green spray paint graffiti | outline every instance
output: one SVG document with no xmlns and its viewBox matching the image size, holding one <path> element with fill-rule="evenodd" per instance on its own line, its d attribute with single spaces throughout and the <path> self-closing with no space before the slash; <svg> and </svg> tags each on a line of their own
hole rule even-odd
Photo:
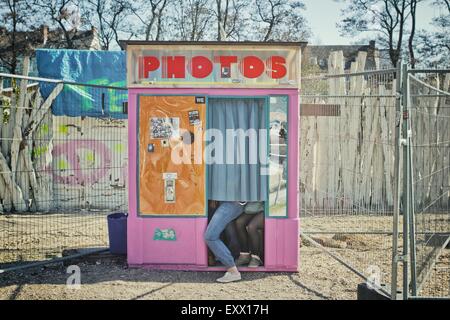
<svg viewBox="0 0 450 320">
<path fill-rule="evenodd" d="M 58 132 L 63 135 L 68 135 L 69 133 L 69 127 L 66 125 L 59 125 L 58 128 Z"/>
<path fill-rule="evenodd" d="M 49 125 L 47 124 L 42 124 L 42 126 L 40 128 L 39 134 L 42 136 L 48 135 L 49 131 Z"/>
<path fill-rule="evenodd" d="M 162 229 L 156 228 L 158 229 L 155 229 L 153 240 L 158 241 L 176 241 L 176 233 L 174 229 Z"/>
<path fill-rule="evenodd" d="M 114 147 L 114 151 L 119 154 L 124 152 L 125 148 L 124 144 L 120 143 L 119 144 L 115 144 Z"/>
<path fill-rule="evenodd" d="M 48 146 L 40 146 L 33 149 L 33 154 L 34 158 L 36 158 L 40 157 L 45 154 L 48 150 Z"/>
<path fill-rule="evenodd" d="M 95 103 L 98 103 L 103 93 L 105 94 L 105 99 L 107 102 L 104 107 L 108 107 L 110 113 L 122 113 L 123 109 L 122 102 L 127 100 L 128 96 L 127 91 L 118 91 L 114 89 L 106 89 L 94 88 L 85 86 L 73 85 L 69 84 L 65 86 L 68 90 L 75 92 L 81 99 L 81 110 L 86 112 L 87 111 L 91 111 L 96 109 Z M 111 82 L 106 78 L 101 78 L 88 81 L 87 84 L 100 85 L 116 87 L 125 87 L 127 82 L 123 81 Z"/>
<path fill-rule="evenodd" d="M 64 170 L 68 169 L 68 163 L 64 160 L 62 159 L 58 161 L 57 164 L 57 168 L 60 170 Z"/>
</svg>

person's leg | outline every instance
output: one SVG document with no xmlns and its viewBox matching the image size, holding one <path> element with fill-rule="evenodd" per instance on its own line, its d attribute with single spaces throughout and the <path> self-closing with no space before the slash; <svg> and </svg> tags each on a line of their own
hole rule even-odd
<svg viewBox="0 0 450 320">
<path fill-rule="evenodd" d="M 248 234 L 247 230 L 247 226 L 253 217 L 253 215 L 247 214 L 245 213 L 241 215 L 236 219 L 236 229 L 239 241 L 241 248 L 241 252 L 245 253 L 249 253 Z"/>
<path fill-rule="evenodd" d="M 259 236 L 258 229 L 263 229 L 264 225 L 264 215 L 262 212 L 255 215 L 253 215 L 251 221 L 249 222 L 247 227 L 249 239 L 249 248 L 251 253 L 259 256 L 260 255 L 259 248 Z"/>
<path fill-rule="evenodd" d="M 234 220 L 229 223 L 226 227 L 224 232 L 225 234 L 226 242 L 227 246 L 231 252 L 234 259 L 236 259 L 239 257 L 241 250 L 240 242 L 239 242 L 236 225 L 236 220 Z"/>
<path fill-rule="evenodd" d="M 264 228 L 264 213 L 260 213 L 255 215 L 249 223 L 247 229 L 248 229 L 250 250 L 252 254 L 252 260 L 249 265 L 254 267 L 258 266 L 262 264 L 261 258 L 260 243 L 260 235 L 258 231 L 259 230 Z"/>
<path fill-rule="evenodd" d="M 260 229 L 258 229 L 259 241 L 259 251 L 261 260 L 263 261 L 265 260 L 264 255 L 264 228 Z"/>
<path fill-rule="evenodd" d="M 233 257 L 234 257 L 240 253 L 238 246 L 237 241 L 230 240 L 233 233 L 233 228 L 231 225 L 232 221 L 220 235 L 220 240 L 229 248 L 232 253 Z M 218 201 L 209 201 L 213 203 L 210 206 L 208 218 L 208 226 L 220 204 Z M 208 265 L 213 266 L 217 265 L 218 260 L 208 246 Z M 236 234 L 233 235 L 236 237 Z"/>
<path fill-rule="evenodd" d="M 244 208 L 239 203 L 235 202 L 224 202 L 216 211 L 210 222 L 208 226 L 204 237 L 206 242 L 208 246 L 217 258 L 230 270 L 236 267 L 233 256 L 232 256 L 230 251 L 220 239 L 221 234 L 229 223 L 234 220 L 240 215 L 242 214 Z"/>
<path fill-rule="evenodd" d="M 248 242 L 248 237 L 247 226 L 249 222 L 253 217 L 252 215 L 243 213 L 236 221 L 236 228 L 241 250 L 240 251 L 239 257 L 236 261 L 236 265 L 239 266 L 248 265 L 251 259 Z"/>
</svg>

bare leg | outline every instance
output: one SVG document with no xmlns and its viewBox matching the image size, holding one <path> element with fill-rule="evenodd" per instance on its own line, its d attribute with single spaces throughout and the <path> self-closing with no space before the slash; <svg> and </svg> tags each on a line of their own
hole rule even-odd
<svg viewBox="0 0 450 320">
<path fill-rule="evenodd" d="M 258 231 L 258 229 L 263 229 L 264 227 L 264 215 L 261 211 L 261 213 L 255 215 L 254 214 L 252 219 L 249 223 L 247 229 L 248 229 L 249 243 L 250 252 L 254 255 L 261 257 L 261 254 L 259 242 L 260 237 Z"/>
</svg>

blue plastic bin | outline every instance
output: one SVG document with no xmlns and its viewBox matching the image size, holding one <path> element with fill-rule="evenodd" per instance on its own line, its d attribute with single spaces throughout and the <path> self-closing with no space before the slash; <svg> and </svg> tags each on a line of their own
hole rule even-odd
<svg viewBox="0 0 450 320">
<path fill-rule="evenodd" d="M 127 255 L 127 213 L 114 213 L 107 216 L 108 224 L 109 243 L 110 253 L 120 255 Z"/>
</svg>

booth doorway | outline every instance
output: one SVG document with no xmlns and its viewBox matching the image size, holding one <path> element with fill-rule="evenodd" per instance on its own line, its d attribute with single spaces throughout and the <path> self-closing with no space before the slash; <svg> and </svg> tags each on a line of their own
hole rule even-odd
<svg viewBox="0 0 450 320">
<path fill-rule="evenodd" d="M 245 267 L 256 264 L 238 257 L 243 253 L 251 259 L 252 255 L 257 257 L 261 260 L 259 267 L 264 267 L 264 252 L 265 244 L 264 231 L 266 212 L 266 204 L 268 197 L 268 161 L 269 157 L 268 146 L 269 128 L 268 109 L 268 97 L 209 97 L 207 107 L 207 117 L 206 152 L 208 209 L 208 224 L 220 206 L 227 202 L 240 202 L 242 206 L 242 214 L 225 226 L 221 226 L 224 230 L 221 235 L 221 239 L 230 251 L 234 259 L 240 263 L 239 267 Z M 209 249 L 208 251 L 208 263 L 210 267 L 222 267 L 221 263 Z"/>
</svg>

